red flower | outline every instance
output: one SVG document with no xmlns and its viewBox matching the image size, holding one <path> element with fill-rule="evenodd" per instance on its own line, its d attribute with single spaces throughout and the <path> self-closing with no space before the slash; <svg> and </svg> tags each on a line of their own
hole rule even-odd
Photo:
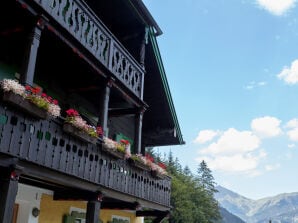
<svg viewBox="0 0 298 223">
<path fill-rule="evenodd" d="M 41 97 L 46 98 L 47 96 L 44 92 L 43 94 L 42 92 Z"/>
<path fill-rule="evenodd" d="M 36 87 L 35 90 L 36 94 L 40 93 L 41 92 L 41 88 L 40 87 Z"/>
<path fill-rule="evenodd" d="M 58 105 L 58 101 L 54 99 L 52 102 L 54 105 Z"/>
<path fill-rule="evenodd" d="M 130 143 L 128 140 L 122 139 L 121 138 L 120 143 L 121 143 L 125 145 L 131 144 Z"/>
<path fill-rule="evenodd" d="M 74 109 L 68 109 L 66 112 L 67 115 L 70 116 L 77 116 L 80 114 Z"/>
<path fill-rule="evenodd" d="M 151 155 L 147 154 L 145 156 L 147 160 L 152 161 L 150 162 L 154 162 L 154 159 Z"/>
<path fill-rule="evenodd" d="M 25 88 L 27 91 L 31 91 L 31 87 L 28 85 L 26 85 Z"/>
<path fill-rule="evenodd" d="M 160 163 L 159 161 L 158 166 L 162 168 L 162 169 L 166 169 L 166 165 L 164 163 Z"/>
</svg>

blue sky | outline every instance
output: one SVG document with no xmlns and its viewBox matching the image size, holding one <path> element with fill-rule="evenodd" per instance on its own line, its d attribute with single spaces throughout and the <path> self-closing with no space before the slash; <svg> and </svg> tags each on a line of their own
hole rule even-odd
<svg viewBox="0 0 298 223">
<path fill-rule="evenodd" d="M 174 102 L 186 145 L 157 149 L 161 153 L 171 151 L 178 157 L 183 166 L 188 165 L 194 174 L 200 161 L 204 158 L 212 170 L 217 183 L 245 196 L 255 199 L 275 195 L 281 193 L 298 191 L 298 127 L 298 3 L 294 0 L 186 0 L 182 1 L 174 0 L 143 0 L 146 5 L 162 29 L 164 34 L 158 37 L 158 41 Z"/>
</svg>

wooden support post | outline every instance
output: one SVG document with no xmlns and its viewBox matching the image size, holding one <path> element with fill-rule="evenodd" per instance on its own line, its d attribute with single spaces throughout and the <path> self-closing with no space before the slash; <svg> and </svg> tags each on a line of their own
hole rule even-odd
<svg viewBox="0 0 298 223">
<path fill-rule="evenodd" d="M 34 79 L 35 68 L 36 64 L 36 60 L 40 43 L 41 34 L 44 27 L 45 22 L 45 18 L 43 17 L 44 18 L 39 18 L 30 35 L 27 49 L 24 56 L 22 73 L 21 74 L 21 83 L 26 84 L 33 85 Z"/>
<path fill-rule="evenodd" d="M 149 29 L 147 26 L 145 29 L 143 38 L 141 43 L 140 52 L 140 63 L 143 68 L 145 67 L 145 57 L 146 45 L 148 42 L 148 35 Z"/>
<path fill-rule="evenodd" d="M 113 79 L 109 79 L 103 89 L 102 89 L 100 101 L 100 113 L 98 119 L 98 125 L 102 127 L 105 135 L 107 134 L 107 130 L 108 114 L 109 105 L 110 91 L 114 81 Z"/>
<path fill-rule="evenodd" d="M 143 151 L 141 151 L 142 142 L 141 137 L 142 139 L 142 129 L 143 115 L 145 111 L 145 110 L 143 107 L 135 116 L 135 130 L 134 145 L 135 153 L 139 154 Z"/>
<path fill-rule="evenodd" d="M 13 212 L 16 197 L 18 189 L 18 181 L 19 177 L 17 172 L 13 171 L 9 168 L 3 169 L 1 167 L 0 174 L 0 222 L 12 222 Z"/>
<path fill-rule="evenodd" d="M 87 206 L 86 219 L 86 223 L 99 223 L 100 207 L 101 209 L 102 196 L 101 192 L 96 199 L 88 201 Z"/>
</svg>

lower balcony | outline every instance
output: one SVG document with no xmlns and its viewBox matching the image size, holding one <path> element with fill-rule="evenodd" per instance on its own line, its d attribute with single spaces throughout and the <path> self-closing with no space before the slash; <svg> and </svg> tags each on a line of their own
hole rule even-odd
<svg viewBox="0 0 298 223">
<path fill-rule="evenodd" d="M 95 144 L 85 142 L 63 131 L 63 120 L 55 119 L 50 119 L 43 120 L 34 118 L 27 114 L 0 101 L 0 166 L 5 164 L 5 159 L 13 159 L 22 164 L 30 169 L 29 173 L 24 170 L 24 175 L 28 174 L 33 179 L 37 179 L 43 181 L 48 181 L 47 177 L 52 174 L 58 175 L 66 180 L 69 187 L 71 185 L 76 188 L 78 182 L 98 188 L 112 198 L 119 199 L 118 195 L 128 198 L 132 201 L 142 202 L 151 206 L 155 206 L 162 210 L 170 209 L 170 196 L 171 180 L 169 176 L 162 179 L 158 179 L 153 176 L 150 171 L 141 169 L 132 165 L 126 159 L 119 159 L 111 155 L 104 150 L 100 141 Z M 55 179 L 55 176 L 50 179 Z"/>
</svg>

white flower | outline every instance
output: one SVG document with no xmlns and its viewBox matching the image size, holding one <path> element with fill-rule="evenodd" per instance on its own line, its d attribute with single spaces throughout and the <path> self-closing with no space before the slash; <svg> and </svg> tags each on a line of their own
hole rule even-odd
<svg viewBox="0 0 298 223">
<path fill-rule="evenodd" d="M 7 92 L 11 91 L 16 94 L 23 96 L 25 92 L 25 87 L 20 84 L 15 80 L 9 79 L 3 79 L 1 82 L 1 86 L 3 90 Z"/>
<path fill-rule="evenodd" d="M 60 106 L 50 103 L 48 108 L 48 112 L 51 116 L 55 117 L 55 118 L 60 116 L 60 112 L 61 110 Z"/>
</svg>

